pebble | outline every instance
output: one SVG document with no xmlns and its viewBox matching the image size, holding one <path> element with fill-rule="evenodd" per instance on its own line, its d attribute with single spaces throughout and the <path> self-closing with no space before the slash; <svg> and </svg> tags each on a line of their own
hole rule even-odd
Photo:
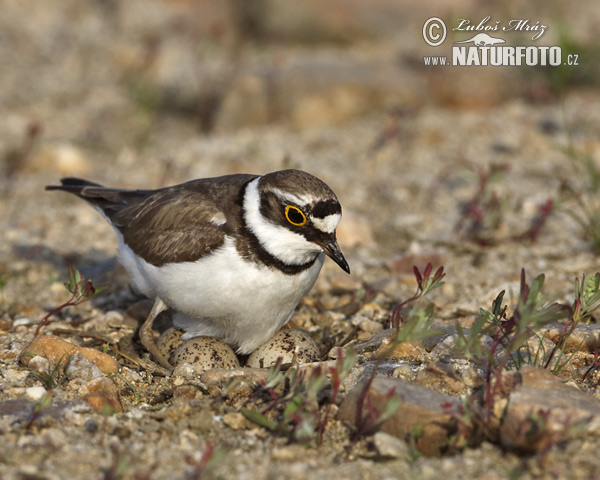
<svg viewBox="0 0 600 480">
<path fill-rule="evenodd" d="M 99 368 L 80 353 L 76 353 L 71 356 L 66 369 L 66 373 L 69 380 L 73 380 L 77 379 L 83 381 L 88 382 L 96 378 L 102 377 L 103 375 Z"/>
<path fill-rule="evenodd" d="M 96 378 L 86 384 L 83 390 L 82 400 L 89 404 L 94 410 L 100 413 L 107 414 L 122 412 L 123 409 L 119 397 L 117 387 L 113 381 L 105 376 L 100 378 Z"/>
<path fill-rule="evenodd" d="M 398 409 L 381 425 L 381 431 L 404 440 L 408 440 L 416 427 L 421 429 L 422 435 L 415 439 L 416 448 L 425 456 L 439 456 L 448 448 L 452 433 L 456 428 L 456 419 L 452 414 L 458 412 L 460 398 L 444 394 L 423 386 L 417 385 L 401 379 L 378 376 L 373 379 L 368 394 L 372 408 L 379 412 L 384 412 L 390 400 L 390 392 L 402 400 Z M 361 400 L 366 384 L 364 380 L 349 391 L 342 401 L 336 419 L 355 425 L 359 424 L 361 420 L 357 418 L 358 404 Z"/>
<path fill-rule="evenodd" d="M 26 387 L 26 381 L 30 373 L 28 370 L 24 370 L 20 368 L 3 368 L 2 375 L 7 384 L 8 384 L 12 387 L 18 388 L 19 387 Z"/>
<path fill-rule="evenodd" d="M 253 425 L 239 412 L 230 412 L 223 415 L 223 422 L 228 426 L 234 430 L 244 430 L 249 428 Z"/>
<path fill-rule="evenodd" d="M 500 429 L 500 439 L 503 446 L 508 449 L 530 453 L 544 451 L 557 442 L 580 435 L 584 432 L 593 435 L 600 434 L 600 401 L 592 396 L 566 385 L 548 370 L 524 366 L 520 371 L 513 374 L 517 379 L 508 398 L 507 406 L 503 411 L 502 423 Z"/>
<path fill-rule="evenodd" d="M 373 442 L 379 455 L 384 457 L 400 459 L 410 459 L 410 454 L 406 443 L 391 435 L 384 432 L 377 432 L 373 438 Z"/>
<path fill-rule="evenodd" d="M 35 387 L 30 387 L 25 389 L 25 392 L 26 396 L 35 401 L 39 400 L 45 395 L 47 391 L 44 387 L 40 386 L 33 386 Z"/>
<path fill-rule="evenodd" d="M 77 353 L 79 353 L 95 364 L 103 374 L 118 373 L 118 366 L 116 360 L 111 356 L 97 350 L 90 348 L 77 346 L 58 337 L 50 335 L 45 335 L 36 338 L 24 349 L 20 356 L 20 362 L 27 367 L 34 355 L 39 355 L 48 359 L 51 365 L 56 365 L 67 361 L 67 359 Z"/>
<path fill-rule="evenodd" d="M 34 356 L 29 362 L 28 367 L 33 370 L 45 375 L 48 375 L 50 371 L 50 363 L 47 358 L 40 356 Z"/>
<path fill-rule="evenodd" d="M 374 334 L 383 331 L 383 326 L 381 323 L 362 315 L 356 315 L 352 320 L 352 325 L 359 326 L 360 330 L 367 333 Z"/>
<path fill-rule="evenodd" d="M 267 368 L 275 364 L 280 357 L 283 364 L 289 364 L 296 361 L 300 364 L 313 362 L 319 359 L 320 352 L 314 340 L 307 334 L 299 330 L 285 329 L 278 332 L 268 341 L 259 347 L 251 354 L 246 363 L 246 366 L 252 368 Z"/>
</svg>

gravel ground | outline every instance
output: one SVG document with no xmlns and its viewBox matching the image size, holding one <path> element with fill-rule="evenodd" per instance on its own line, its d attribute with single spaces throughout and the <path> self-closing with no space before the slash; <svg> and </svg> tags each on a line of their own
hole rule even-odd
<svg viewBox="0 0 600 480">
<path fill-rule="evenodd" d="M 246 420 L 240 413 L 241 398 L 221 398 L 195 378 L 153 375 L 115 352 L 128 337 L 141 353 L 135 334 L 138 318 L 132 308 L 139 299 L 130 289 L 126 272 L 116 263 L 115 233 L 92 208 L 70 196 L 43 190 L 68 174 L 119 187 L 153 188 L 190 179 L 240 172 L 263 173 L 292 166 L 306 170 L 325 180 L 337 194 L 345 212 L 337 235 L 353 273 L 347 276 L 328 260 L 314 288 L 298 308 L 295 325 L 309 332 L 324 352 L 347 337 L 364 342 L 388 327 L 392 308 L 415 292 L 412 264 L 445 266 L 446 284 L 431 295 L 437 327 L 470 326 L 481 307 L 487 308 L 502 288 L 516 299 L 522 267 L 530 278 L 545 273 L 544 296 L 551 301 L 572 302 L 575 277 L 600 271 L 600 262 L 591 242 L 568 212 L 582 207 L 566 187 L 588 196 L 592 179 L 564 148 L 596 161 L 599 155 L 600 101 L 594 88 L 567 89 L 541 103 L 521 94 L 474 107 L 440 102 L 441 86 L 428 97 L 420 82 L 436 87 L 423 72 L 403 64 L 406 76 L 380 78 L 394 59 L 406 53 L 389 46 L 404 38 L 395 33 L 373 35 L 367 20 L 355 27 L 360 41 L 348 42 L 331 24 L 321 27 L 325 39 L 318 45 L 291 41 L 246 45 L 238 14 L 229 16 L 203 2 L 130 3 L 69 1 L 56 5 L 12 1 L 0 5 L 0 60 L 4 66 L 0 81 L 0 167 L 5 171 L 0 184 L 0 479 L 120 478 L 143 479 L 181 478 L 298 479 L 317 475 L 347 479 L 432 478 L 600 478 L 597 434 L 578 435 L 527 455 L 489 441 L 441 458 L 422 456 L 402 439 L 397 454 L 385 456 L 372 434 L 347 451 L 353 429 L 343 421 L 331 420 L 322 445 L 291 443 Z M 67 260 L 97 284 L 111 284 L 111 288 L 89 302 L 59 313 L 45 329 L 61 338 L 115 355 L 120 373 L 109 382 L 122 411 L 108 416 L 98 412 L 86 400 L 92 381 L 64 375 L 51 390 L 34 372 L 19 363 L 18 354 L 33 338 L 38 321 L 66 299 Z M 503 222 L 481 232 L 489 246 L 474 241 L 474 230 L 457 229 L 465 207 L 477 192 L 479 175 L 497 167 L 502 171 L 488 187 L 500 200 Z M 597 402 L 593 381 L 577 385 L 576 370 L 587 369 L 593 360 L 591 347 L 563 380 L 576 386 Z M 521 236 L 547 200 L 554 199 L 554 208 L 534 242 Z M 428 364 L 416 355 L 405 363 L 425 369 Z M 288 18 L 271 13 L 271 27 Z M 506 79 L 500 73 L 494 80 L 499 92 Z M 238 104 L 247 97 L 247 109 Z"/>
</svg>

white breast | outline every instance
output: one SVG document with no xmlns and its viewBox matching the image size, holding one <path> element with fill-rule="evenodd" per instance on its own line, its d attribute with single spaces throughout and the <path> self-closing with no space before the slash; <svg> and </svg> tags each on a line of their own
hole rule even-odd
<svg viewBox="0 0 600 480">
<path fill-rule="evenodd" d="M 135 256 L 131 250 L 121 239 L 119 248 L 120 260 L 129 273 L 136 288 L 149 297 L 159 297 L 172 308 L 181 313 L 175 316 L 176 325 L 186 330 L 186 338 L 202 335 L 216 336 L 238 347 L 238 353 L 249 353 L 267 340 L 288 321 L 301 298 L 312 288 L 321 268 L 324 257 L 321 253 L 312 267 L 295 275 L 287 275 L 277 270 L 242 258 L 238 255 L 233 238 L 227 237 L 224 245 L 210 255 L 195 262 L 174 263 L 156 267 Z"/>
</svg>

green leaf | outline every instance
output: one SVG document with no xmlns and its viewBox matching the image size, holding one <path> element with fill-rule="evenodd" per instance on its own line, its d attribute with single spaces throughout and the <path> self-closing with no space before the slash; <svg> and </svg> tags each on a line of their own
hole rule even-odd
<svg viewBox="0 0 600 480">
<path fill-rule="evenodd" d="M 244 416 L 246 418 L 252 422 L 267 429 L 272 431 L 277 428 L 277 422 L 269 419 L 260 413 L 246 408 L 241 408 L 241 412 Z"/>
</svg>

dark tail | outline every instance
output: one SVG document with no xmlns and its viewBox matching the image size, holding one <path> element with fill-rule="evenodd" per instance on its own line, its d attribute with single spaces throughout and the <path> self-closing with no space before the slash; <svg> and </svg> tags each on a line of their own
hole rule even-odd
<svg viewBox="0 0 600 480">
<path fill-rule="evenodd" d="M 75 194 L 81 198 L 88 199 L 86 195 L 83 192 L 85 188 L 91 187 L 95 187 L 104 188 L 102 185 L 78 178 L 69 177 L 61 179 L 61 186 L 53 185 L 46 186 L 45 189 L 49 191 L 55 190 L 59 190 L 64 191 Z"/>
<path fill-rule="evenodd" d="M 76 195 L 96 207 L 100 208 L 110 219 L 114 213 L 131 204 L 136 203 L 153 192 L 149 190 L 133 190 L 108 188 L 96 183 L 77 178 L 62 178 L 60 186 L 53 185 L 46 186 L 46 190 L 56 190 L 68 192 Z"/>
</svg>

